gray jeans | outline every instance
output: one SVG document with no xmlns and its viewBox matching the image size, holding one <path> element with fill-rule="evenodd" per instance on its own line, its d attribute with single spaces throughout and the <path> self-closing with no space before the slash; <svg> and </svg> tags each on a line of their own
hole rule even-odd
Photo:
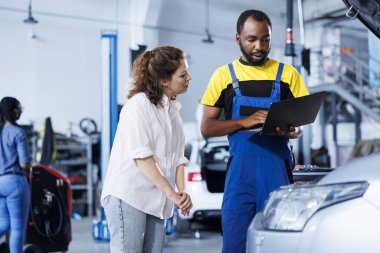
<svg viewBox="0 0 380 253">
<path fill-rule="evenodd" d="M 163 247 L 165 235 L 165 231 L 164 220 L 145 213 L 129 205 L 118 198 L 109 195 L 104 202 L 104 207 L 109 229 L 111 236 L 110 248 L 112 253 L 160 253 L 163 251 Z"/>
</svg>

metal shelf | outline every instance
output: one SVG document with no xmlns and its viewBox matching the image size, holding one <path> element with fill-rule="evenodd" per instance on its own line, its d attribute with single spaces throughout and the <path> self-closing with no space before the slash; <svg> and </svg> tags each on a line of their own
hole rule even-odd
<svg viewBox="0 0 380 253">
<path fill-rule="evenodd" d="M 77 199 L 73 200 L 73 203 L 76 204 L 82 204 L 87 203 L 87 200 L 85 199 Z"/>
<path fill-rule="evenodd" d="M 88 159 L 80 159 L 76 160 L 58 160 L 54 163 L 57 165 L 70 166 L 82 165 L 86 165 L 88 161 L 86 160 Z"/>
<path fill-rule="evenodd" d="M 63 170 L 67 170 L 67 174 L 70 174 L 70 167 L 79 166 L 80 170 L 82 165 L 84 171 L 85 169 L 86 184 L 72 184 L 70 189 L 77 191 L 86 191 L 86 199 L 73 199 L 72 203 L 74 204 L 87 203 L 87 215 L 92 217 L 93 213 L 93 205 L 94 201 L 93 196 L 93 175 L 92 152 L 92 144 L 93 142 L 91 137 L 71 137 L 57 136 L 56 141 L 66 143 L 68 144 L 58 144 L 56 147 L 57 151 L 70 152 L 77 154 L 81 152 L 83 156 L 82 158 L 74 159 L 61 159 L 60 160 L 58 156 L 54 164 L 58 166 Z"/>
<path fill-rule="evenodd" d="M 57 145 L 56 147 L 57 151 L 65 150 L 74 151 L 86 151 L 87 149 L 86 145 L 81 145 L 70 144 L 66 145 Z"/>
<path fill-rule="evenodd" d="M 87 189 L 87 185 L 71 185 L 71 189 L 74 190 L 86 190 Z"/>
</svg>

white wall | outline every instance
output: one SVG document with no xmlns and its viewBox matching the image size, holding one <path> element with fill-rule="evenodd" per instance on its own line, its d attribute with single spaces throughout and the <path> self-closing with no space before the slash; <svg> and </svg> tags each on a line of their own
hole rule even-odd
<svg viewBox="0 0 380 253">
<path fill-rule="evenodd" d="M 1 96 L 8 95 L 17 97 L 22 103 L 26 109 L 21 122 L 33 120 L 40 123 L 46 116 L 52 116 L 53 126 L 58 126 L 63 130 L 66 126 L 68 121 L 77 121 L 83 117 L 89 116 L 99 120 L 100 72 L 99 50 L 100 46 L 99 32 L 103 25 L 95 23 L 48 17 L 39 18 L 40 22 L 36 28 L 37 39 L 29 39 L 29 27 L 21 21 L 26 17 L 24 13 L 1 11 L 0 18 L 1 49 L 0 78 Z"/>
<path fill-rule="evenodd" d="M 119 50 L 118 65 L 119 92 L 118 97 L 122 104 L 125 100 L 126 88 L 129 77 L 130 62 L 129 47 L 132 43 L 132 31 L 131 27 L 138 29 L 143 24 L 133 23 L 128 19 L 129 2 L 125 1 L 118 4 L 120 14 L 116 15 L 114 1 L 91 0 L 39 1 L 33 1 L 33 15 L 39 22 L 35 27 L 36 39 L 30 39 L 31 26 L 22 22 L 27 16 L 26 11 L 27 5 L 26 1 L 17 0 L 11 1 L 0 0 L 0 56 L 2 60 L 0 64 L 0 96 L 13 96 L 18 98 L 26 109 L 19 123 L 27 123 L 34 121 L 38 129 L 44 119 L 48 116 L 52 117 L 53 126 L 57 131 L 65 132 L 68 127 L 68 122 L 73 122 L 75 126 L 83 117 L 92 117 L 100 124 L 101 93 L 101 71 L 100 36 L 102 30 L 113 29 L 117 28 L 119 33 L 118 46 Z M 155 38 L 157 31 L 146 31 L 146 36 Z M 144 36 L 138 36 L 133 42 L 140 43 Z M 115 25 L 116 16 L 121 20 L 120 24 Z M 78 129 L 74 129 L 78 134 Z"/>
<path fill-rule="evenodd" d="M 255 7 L 256 4 L 251 4 L 247 1 L 236 1 L 224 3 L 218 4 L 218 0 L 210 1 L 210 10 L 209 15 L 210 19 L 209 28 L 214 40 L 213 44 L 202 43 L 202 39 L 206 38 L 205 31 L 205 1 L 175 0 L 162 1 L 161 15 L 159 21 L 161 27 L 171 28 L 159 32 L 159 44 L 167 44 L 174 45 L 183 49 L 189 55 L 189 69 L 192 76 L 190 83 L 190 87 L 187 93 L 179 97 L 179 101 L 183 104 L 182 111 L 182 115 L 185 121 L 191 121 L 195 120 L 195 109 L 205 90 L 210 77 L 217 67 L 228 63 L 241 56 L 239 46 L 235 43 L 236 25 L 237 19 L 241 12 L 249 8 L 258 8 L 266 12 L 270 17 L 272 21 L 272 44 L 271 57 L 288 63 L 292 60 L 288 57 L 284 57 L 286 18 L 284 14 L 286 10 L 286 1 L 282 1 L 269 0 L 265 6 L 262 2 L 259 6 Z M 298 42 L 298 21 L 294 20 L 295 42 Z M 270 5 L 279 7 L 274 10 Z M 297 10 L 295 5 L 294 10 L 295 17 Z"/>
<path fill-rule="evenodd" d="M 189 92 L 179 99 L 184 104 L 182 114 L 185 121 L 193 121 L 196 104 L 203 94 L 210 76 L 217 66 L 228 63 L 241 55 L 234 41 L 236 20 L 241 11 L 250 8 L 256 8 L 264 10 L 271 16 L 273 24 L 273 35 L 272 56 L 286 62 L 291 60 L 283 58 L 284 46 L 286 1 L 278 0 L 258 1 L 254 3 L 243 0 L 210 0 L 210 31 L 214 36 L 215 44 L 205 44 L 200 41 L 204 38 L 205 18 L 204 0 L 163 0 L 159 1 L 139 0 L 128 1 L 124 0 L 115 1 L 95 0 L 33 0 L 33 15 L 39 22 L 35 27 L 36 39 L 29 38 L 30 26 L 22 22 L 27 16 L 27 0 L 0 0 L 0 87 L 0 96 L 13 96 L 18 98 L 26 109 L 19 123 L 27 123 L 34 121 L 38 130 L 43 119 L 51 115 L 55 131 L 65 132 L 70 121 L 76 125 L 84 117 L 92 117 L 100 125 L 101 91 L 101 79 L 100 34 L 103 29 L 118 29 L 118 75 L 119 103 L 125 103 L 126 89 L 129 85 L 130 63 L 129 48 L 137 44 L 146 44 L 149 50 L 161 44 L 168 44 L 182 48 L 189 56 L 190 70 L 192 77 Z M 295 16 L 295 42 L 298 42 L 297 22 Z M 78 129 L 74 128 L 75 133 L 80 133 Z M 296 6 L 294 10 L 296 16 Z"/>
</svg>

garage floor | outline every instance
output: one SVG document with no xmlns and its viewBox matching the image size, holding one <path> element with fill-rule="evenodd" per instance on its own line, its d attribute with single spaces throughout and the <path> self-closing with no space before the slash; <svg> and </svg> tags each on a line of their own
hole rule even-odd
<svg viewBox="0 0 380 253">
<path fill-rule="evenodd" d="M 212 231 L 212 228 L 200 231 L 201 239 L 196 239 L 193 233 L 170 235 L 166 237 L 164 253 L 194 253 L 199 252 L 216 253 L 220 253 L 222 248 L 222 238 L 219 230 Z M 97 242 L 92 239 L 91 232 L 92 218 L 84 218 L 80 220 L 73 220 L 72 223 L 73 240 L 70 245 L 68 252 L 77 253 L 109 253 L 109 243 Z"/>
</svg>

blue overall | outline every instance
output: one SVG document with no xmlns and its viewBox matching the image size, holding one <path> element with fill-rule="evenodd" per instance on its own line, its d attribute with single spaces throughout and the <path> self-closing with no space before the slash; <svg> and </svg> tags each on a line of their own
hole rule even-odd
<svg viewBox="0 0 380 253">
<path fill-rule="evenodd" d="M 248 227 L 254 216 L 257 212 L 262 210 L 265 202 L 271 191 L 281 186 L 289 184 L 289 168 L 287 169 L 286 163 L 293 164 L 293 160 L 287 138 L 280 136 L 263 136 L 257 133 L 237 131 L 228 136 L 231 156 L 226 179 L 222 208 L 223 248 L 223 253 L 244 253 L 246 246 L 246 236 Z M 236 77 L 232 64 L 228 65 L 231 73 L 235 95 L 233 102 L 232 119 L 244 118 L 240 114 L 240 106 L 246 106 L 260 108 L 269 108 L 270 104 L 274 102 L 280 101 L 280 81 L 284 64 L 280 63 L 275 81 L 272 90 L 270 97 L 250 97 L 242 95 L 238 80 Z"/>
</svg>

